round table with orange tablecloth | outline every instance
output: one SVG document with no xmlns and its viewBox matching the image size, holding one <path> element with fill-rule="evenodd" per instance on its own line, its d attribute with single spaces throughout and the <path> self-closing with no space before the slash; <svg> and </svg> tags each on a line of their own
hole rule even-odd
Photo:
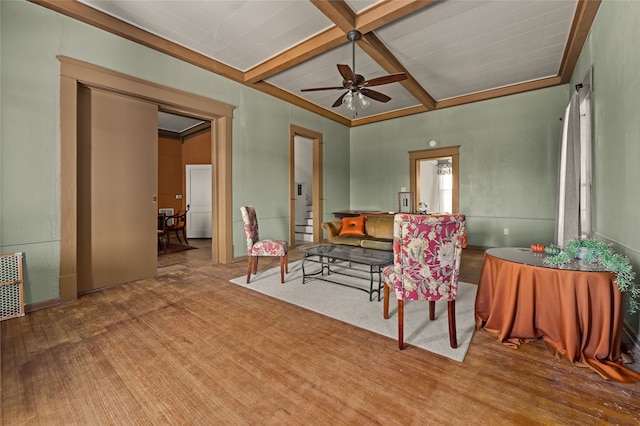
<svg viewBox="0 0 640 426">
<path fill-rule="evenodd" d="M 494 248 L 486 251 L 476 298 L 475 311 L 477 327 L 482 328 L 501 342 L 515 347 L 532 340 L 542 338 L 556 357 L 566 357 L 573 363 L 590 367 L 604 378 L 630 383 L 640 381 L 640 375 L 622 365 L 621 350 L 623 295 L 615 282 L 615 275 L 610 272 L 593 270 L 599 266 L 576 260 L 562 269 L 544 266 L 543 259 L 548 255 L 535 253 L 526 248 Z"/>
</svg>

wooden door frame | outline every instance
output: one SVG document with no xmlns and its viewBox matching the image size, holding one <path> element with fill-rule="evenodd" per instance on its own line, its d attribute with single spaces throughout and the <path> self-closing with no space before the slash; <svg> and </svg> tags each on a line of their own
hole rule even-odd
<svg viewBox="0 0 640 426">
<path fill-rule="evenodd" d="M 313 190 L 312 199 L 313 205 L 312 209 L 314 221 L 313 222 L 313 242 L 317 244 L 322 241 L 322 237 L 323 199 L 323 154 L 322 150 L 323 140 L 323 134 L 291 124 L 289 130 L 289 195 L 290 199 L 289 206 L 290 236 L 289 238 L 291 247 L 295 247 L 295 207 L 296 201 L 295 178 L 295 136 L 303 137 L 312 141 L 313 163 L 312 180 Z"/>
<path fill-rule="evenodd" d="M 409 151 L 410 163 L 410 190 L 414 195 L 414 202 L 413 211 L 417 211 L 419 200 L 417 196 L 420 188 L 420 169 L 419 165 L 421 161 L 428 160 L 437 160 L 451 157 L 452 161 L 452 213 L 459 213 L 459 145 L 448 147 Z"/>
<path fill-rule="evenodd" d="M 214 207 L 212 217 L 212 242 L 212 261 L 226 263 L 233 262 L 232 211 L 232 134 L 233 106 L 197 95 L 154 83 L 64 56 L 57 56 L 60 63 L 60 258 L 59 284 L 60 298 L 64 302 L 77 299 L 77 248 L 78 216 L 77 212 L 78 170 L 77 158 L 78 150 L 78 85 L 96 88 L 155 103 L 161 110 L 203 119 L 211 122 L 211 162 L 216 165 L 216 172 L 212 174 L 212 195 Z"/>
</svg>

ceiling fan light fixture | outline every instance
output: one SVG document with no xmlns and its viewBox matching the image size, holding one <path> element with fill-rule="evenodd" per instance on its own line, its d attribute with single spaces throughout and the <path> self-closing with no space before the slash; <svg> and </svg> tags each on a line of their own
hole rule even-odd
<svg viewBox="0 0 640 426">
<path fill-rule="evenodd" d="M 355 106 L 353 94 L 351 91 L 348 91 L 344 97 L 342 101 L 342 104 L 346 106 L 347 109 L 353 111 L 355 108 Z"/>
<path fill-rule="evenodd" d="M 369 107 L 371 103 L 360 91 L 357 96 L 358 96 L 359 101 L 362 108 L 365 109 Z"/>
<path fill-rule="evenodd" d="M 407 79 L 406 73 L 402 72 L 374 78 L 370 80 L 366 80 L 364 76 L 356 73 L 355 60 L 356 56 L 355 51 L 355 42 L 361 38 L 361 33 L 357 30 L 352 30 L 347 33 L 347 38 L 351 42 L 352 52 L 352 66 L 345 64 L 337 64 L 338 70 L 343 79 L 342 86 L 309 88 L 300 90 L 304 92 L 327 90 L 347 90 L 331 105 L 334 107 L 345 106 L 347 110 L 354 112 L 354 117 L 357 115 L 356 108 L 367 109 L 371 104 L 371 100 L 387 103 L 392 98 L 369 88 L 372 86 L 378 86 L 401 81 Z"/>
</svg>

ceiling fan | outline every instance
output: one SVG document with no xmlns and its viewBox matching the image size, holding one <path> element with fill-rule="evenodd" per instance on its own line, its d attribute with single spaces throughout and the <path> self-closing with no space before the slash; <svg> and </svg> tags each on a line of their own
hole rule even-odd
<svg viewBox="0 0 640 426">
<path fill-rule="evenodd" d="M 343 104 L 350 110 L 355 111 L 358 100 L 362 108 L 367 108 L 371 103 L 367 98 L 386 103 L 392 98 L 380 92 L 369 89 L 369 87 L 382 85 L 400 81 L 407 79 L 406 73 L 402 72 L 388 75 L 367 80 L 361 75 L 355 73 L 355 41 L 361 38 L 361 33 L 356 30 L 352 30 L 347 33 L 347 37 L 352 43 L 352 50 L 353 66 L 342 64 L 337 65 L 338 70 L 343 78 L 342 86 L 334 87 L 325 87 L 301 89 L 302 92 L 329 90 L 347 90 L 333 103 L 332 107 L 337 107 Z"/>
</svg>

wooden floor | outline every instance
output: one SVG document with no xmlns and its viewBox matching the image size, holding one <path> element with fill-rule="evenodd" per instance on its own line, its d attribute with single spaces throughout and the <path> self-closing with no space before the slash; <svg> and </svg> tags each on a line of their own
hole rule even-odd
<svg viewBox="0 0 640 426">
<path fill-rule="evenodd" d="M 640 423 L 640 384 L 624 385 L 605 380 L 591 371 L 554 358 L 540 340 L 513 350 L 500 344 L 481 331 L 475 333 L 463 364 L 414 347 L 399 352 L 396 341 L 285 303 L 227 282 L 245 273 L 246 262 L 212 266 L 207 241 L 191 241 L 202 248 L 160 257 L 157 277 L 84 295 L 76 303 L 39 311 L 1 323 L 2 373 L 2 425 L 135 425 L 338 424 L 498 425 L 505 424 L 555 424 L 572 425 L 613 424 L 636 425 Z M 483 252 L 467 249 L 463 255 L 461 280 L 474 283 L 478 282 Z M 261 261 L 260 269 L 277 266 L 277 261 Z M 300 257 L 296 250 L 291 250 L 291 262 Z"/>
</svg>

